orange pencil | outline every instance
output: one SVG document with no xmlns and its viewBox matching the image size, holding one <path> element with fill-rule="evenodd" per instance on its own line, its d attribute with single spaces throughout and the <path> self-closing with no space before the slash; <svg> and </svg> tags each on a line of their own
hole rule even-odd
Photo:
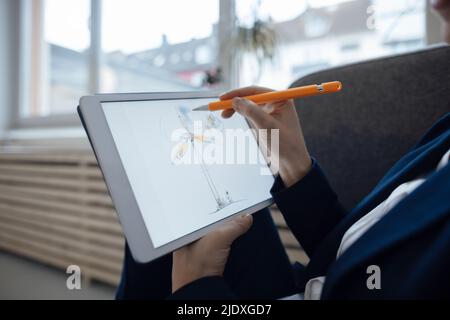
<svg viewBox="0 0 450 320">
<path fill-rule="evenodd" d="M 339 92 L 342 88 L 341 82 L 337 81 L 329 82 L 318 85 L 313 85 L 291 88 L 286 90 L 276 91 L 253 95 L 244 97 L 245 98 L 252 101 L 257 104 L 263 104 L 271 102 L 287 100 L 297 98 L 320 95 L 325 94 Z M 232 100 L 225 100 L 208 103 L 210 104 L 193 109 L 193 111 L 214 111 L 230 109 L 232 108 Z"/>
</svg>

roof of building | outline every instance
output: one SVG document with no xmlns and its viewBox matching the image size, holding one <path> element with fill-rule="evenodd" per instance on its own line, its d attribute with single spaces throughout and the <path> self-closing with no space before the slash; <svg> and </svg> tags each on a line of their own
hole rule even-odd
<svg viewBox="0 0 450 320">
<path fill-rule="evenodd" d="M 309 8 L 297 17 L 291 20 L 274 24 L 275 29 L 280 41 L 287 43 L 296 42 L 324 37 L 342 35 L 370 31 L 367 26 L 367 17 L 368 19 L 367 8 L 373 3 L 369 0 L 362 0 L 354 1 L 354 0 L 331 6 L 316 8 Z"/>
</svg>

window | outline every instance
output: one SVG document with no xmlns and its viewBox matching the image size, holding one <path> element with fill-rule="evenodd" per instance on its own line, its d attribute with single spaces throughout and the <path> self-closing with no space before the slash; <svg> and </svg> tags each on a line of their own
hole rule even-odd
<svg viewBox="0 0 450 320">
<path fill-rule="evenodd" d="M 29 92 L 22 94 L 28 94 L 29 104 L 22 110 L 22 116 L 29 117 L 43 116 L 64 113 L 74 109 L 77 99 L 88 91 L 88 53 L 90 41 L 89 28 L 90 5 L 88 0 L 45 0 L 45 6 L 43 0 L 35 0 L 28 3 L 27 8 L 32 19 L 31 30 L 31 46 L 26 58 L 30 60 L 29 81 Z"/>
<path fill-rule="evenodd" d="M 207 89 L 218 85 L 222 79 L 209 76 L 217 72 L 220 59 L 219 44 L 219 9 L 220 0 L 192 0 L 188 1 L 168 0 L 161 2 L 142 0 L 21 0 L 22 14 L 22 23 L 24 27 L 26 55 L 22 58 L 23 77 L 20 92 L 22 104 L 20 115 L 22 119 L 75 115 L 76 106 L 81 96 L 94 93 L 159 91 L 181 91 Z"/>
<path fill-rule="evenodd" d="M 95 93 L 123 92 L 201 90 L 220 87 L 221 91 L 230 86 L 257 84 L 282 89 L 300 77 L 317 70 L 337 65 L 415 49 L 425 45 L 425 0 L 306 0 L 302 1 L 280 0 L 192 0 L 188 1 L 174 0 L 157 1 L 139 0 L 20 0 L 23 13 L 22 20 L 26 36 L 22 42 L 27 53 L 21 57 L 20 118 L 25 119 L 71 115 L 76 124 L 75 109 L 80 96 Z"/>
<path fill-rule="evenodd" d="M 103 60 L 100 78 L 100 92 L 176 91 L 197 90 L 209 85 L 205 82 L 207 72 L 217 68 L 218 54 L 217 44 L 218 40 L 217 28 L 219 20 L 219 0 L 191 0 L 187 1 L 171 0 L 160 1 L 136 0 L 103 0 L 102 17 L 102 38 Z M 203 52 L 201 60 L 193 60 L 188 56 L 199 50 Z M 181 59 L 187 54 L 187 59 Z"/>
<path fill-rule="evenodd" d="M 254 83 L 275 88 L 284 88 L 300 77 L 317 70 L 337 65 L 416 49 L 425 45 L 425 0 L 314 0 L 293 2 L 288 0 L 250 0 L 252 1 L 238 1 L 236 7 L 239 24 L 251 28 L 256 20 L 262 20 L 275 34 L 275 54 L 273 58 L 259 59 L 255 52 L 245 52 L 240 58 L 240 85 L 248 85 Z"/>
</svg>

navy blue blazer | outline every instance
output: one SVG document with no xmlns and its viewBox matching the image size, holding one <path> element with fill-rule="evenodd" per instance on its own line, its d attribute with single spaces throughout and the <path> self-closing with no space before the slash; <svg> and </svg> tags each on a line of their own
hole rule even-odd
<svg viewBox="0 0 450 320">
<path fill-rule="evenodd" d="M 415 299 L 450 298 L 450 164 L 436 172 L 435 169 L 440 159 L 450 147 L 450 112 L 429 130 L 415 147 L 392 167 L 368 196 L 352 210 L 347 213 L 338 202 L 337 196 L 330 186 L 316 160 L 307 176 L 290 188 L 286 188 L 278 177 L 272 189 L 272 194 L 288 225 L 310 258 L 310 262 L 299 276 L 299 288 L 303 288 L 310 278 L 327 275 L 322 294 L 322 299 Z M 336 254 L 342 238 L 349 227 L 387 198 L 398 185 L 428 173 L 430 174 L 425 182 L 399 203 L 386 215 L 336 260 Z M 199 299 L 210 297 L 228 299 L 234 296 L 222 277 L 206 277 L 198 280 L 180 289 L 171 296 L 172 299 Z M 380 267 L 380 279 L 381 289 L 369 289 L 367 285 L 368 273 L 367 268 L 372 265 Z"/>
</svg>

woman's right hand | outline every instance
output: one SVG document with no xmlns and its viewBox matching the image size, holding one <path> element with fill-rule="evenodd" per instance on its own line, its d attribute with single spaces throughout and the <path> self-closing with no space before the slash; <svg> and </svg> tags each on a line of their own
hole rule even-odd
<svg viewBox="0 0 450 320">
<path fill-rule="evenodd" d="M 236 112 L 245 117 L 255 129 L 279 129 L 279 154 L 271 154 L 272 158 L 278 156 L 279 162 L 279 174 L 287 188 L 300 180 L 308 173 L 312 162 L 305 143 L 300 124 L 294 105 L 293 100 L 282 101 L 269 103 L 262 105 L 258 105 L 247 99 L 241 97 L 273 91 L 267 88 L 253 86 L 230 91 L 220 96 L 221 100 L 233 99 L 233 109 L 223 111 L 222 116 L 229 119 Z"/>
</svg>

